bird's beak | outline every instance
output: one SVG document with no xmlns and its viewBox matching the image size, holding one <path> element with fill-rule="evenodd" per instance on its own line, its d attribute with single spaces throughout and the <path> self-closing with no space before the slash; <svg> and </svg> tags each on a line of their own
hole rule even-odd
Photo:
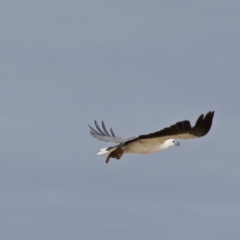
<svg viewBox="0 0 240 240">
<path fill-rule="evenodd" d="M 178 142 L 177 141 L 175 145 L 177 146 L 180 146 L 180 143 Z"/>
</svg>

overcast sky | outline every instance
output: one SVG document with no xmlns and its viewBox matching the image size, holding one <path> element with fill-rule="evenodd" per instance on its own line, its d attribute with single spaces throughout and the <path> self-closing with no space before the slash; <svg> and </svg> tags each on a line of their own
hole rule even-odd
<svg viewBox="0 0 240 240">
<path fill-rule="evenodd" d="M 186 1 L 101 0 L 37 1 L 23 0 L 19 1 L 3 1 L 0 10 L 0 67 L 0 147 L 0 238 L 4 240 L 67 240 L 160 240 L 214 240 L 240 240 L 240 127 L 240 1 L 224 1 L 214 0 Z M 112 160 L 106 166 L 104 158 L 96 155 L 100 148 L 107 147 L 108 143 L 97 141 L 90 136 L 87 124 L 93 124 L 94 119 L 103 120 L 121 136 L 133 136 L 159 130 L 181 120 L 190 120 L 193 124 L 199 115 L 214 109 L 215 115 L 211 131 L 203 138 L 190 141 L 180 141 L 181 146 L 150 155 L 124 155 L 120 161 Z"/>
</svg>

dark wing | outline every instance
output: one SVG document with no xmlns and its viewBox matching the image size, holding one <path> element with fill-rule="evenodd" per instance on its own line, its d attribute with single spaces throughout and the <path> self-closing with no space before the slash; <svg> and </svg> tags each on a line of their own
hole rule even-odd
<svg viewBox="0 0 240 240">
<path fill-rule="evenodd" d="M 195 124 L 196 125 L 192 127 L 189 121 L 187 120 L 179 122 L 169 127 L 168 127 L 156 132 L 144 135 L 140 135 L 140 136 L 134 139 L 125 142 L 125 145 L 137 140 L 141 141 L 153 140 L 158 142 L 161 143 L 165 142 L 168 139 L 187 139 L 198 138 L 206 135 L 209 131 L 211 127 L 213 118 L 214 116 L 214 111 L 210 112 L 209 112 L 204 116 L 203 114 L 199 116 Z"/>
<path fill-rule="evenodd" d="M 104 123 L 102 120 L 102 130 L 99 126 L 96 120 L 94 121 L 95 125 L 96 129 L 95 129 L 89 125 L 88 125 L 90 129 L 90 135 L 99 140 L 108 142 L 123 143 L 136 137 L 125 138 L 117 136 L 116 137 L 111 127 L 110 130 L 110 135 L 106 128 Z"/>
</svg>

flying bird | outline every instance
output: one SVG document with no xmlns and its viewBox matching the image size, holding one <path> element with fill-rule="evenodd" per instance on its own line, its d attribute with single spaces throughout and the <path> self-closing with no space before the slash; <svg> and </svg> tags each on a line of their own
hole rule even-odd
<svg viewBox="0 0 240 240">
<path fill-rule="evenodd" d="M 175 139 L 192 139 L 202 137 L 206 135 L 209 131 L 211 127 L 214 115 L 214 111 L 209 111 L 204 117 L 204 114 L 200 115 L 193 128 L 188 120 L 181 121 L 174 124 L 169 127 L 163 129 L 153 133 L 142 135 L 137 136 L 139 137 L 131 137 L 125 138 L 117 136 L 116 137 L 111 127 L 110 129 L 110 134 L 107 130 L 103 121 L 102 122 L 102 127 L 101 129 L 95 119 L 95 129 L 89 125 L 90 131 L 91 136 L 99 140 L 107 142 L 113 142 L 118 144 L 116 145 L 105 148 L 100 149 L 97 155 L 103 155 L 108 154 L 106 159 L 106 163 L 109 163 L 110 158 L 114 158 L 118 160 L 122 157 L 123 154 L 127 153 L 148 154 L 163 150 L 173 146 L 178 146 L 181 144 Z"/>
</svg>

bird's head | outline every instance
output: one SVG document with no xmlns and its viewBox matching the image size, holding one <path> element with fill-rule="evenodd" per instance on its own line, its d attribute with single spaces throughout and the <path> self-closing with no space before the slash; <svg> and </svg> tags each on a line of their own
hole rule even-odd
<svg viewBox="0 0 240 240">
<path fill-rule="evenodd" d="M 180 146 L 180 144 L 177 140 L 173 139 L 169 139 L 165 141 L 165 143 L 168 147 L 175 146 Z"/>
</svg>

